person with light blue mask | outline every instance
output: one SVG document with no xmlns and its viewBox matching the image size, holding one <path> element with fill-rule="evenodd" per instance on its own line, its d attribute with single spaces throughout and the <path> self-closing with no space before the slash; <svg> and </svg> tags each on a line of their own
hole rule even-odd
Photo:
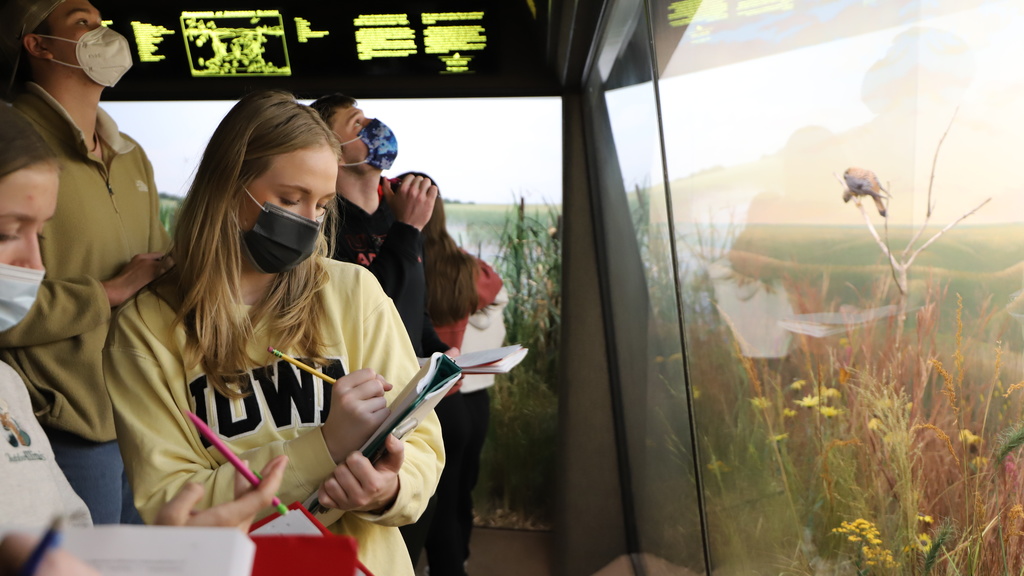
<svg viewBox="0 0 1024 576">
<path fill-rule="evenodd" d="M 6 105 L 0 103 L 0 331 L 6 331 L 20 323 L 32 308 L 45 273 L 39 249 L 39 235 L 55 211 L 59 178 L 59 168 L 56 156 L 23 117 Z M 70 525 L 92 525 L 91 517 L 83 501 L 74 492 L 57 465 L 49 442 L 34 414 L 24 382 L 10 366 L 0 361 L 0 461 L 3 467 L 0 476 L 0 516 L 3 524 L 15 524 L 30 528 L 41 528 L 58 514 L 67 518 Z"/>
<path fill-rule="evenodd" d="M 58 156 L 61 171 L 57 207 L 40 242 L 47 273 L 38 292 L 37 302 L 22 325 L 0 332 L 0 358 L 18 372 L 28 388 L 33 405 L 66 478 L 88 506 L 96 524 L 138 522 L 115 437 L 111 409 L 103 379 L 102 354 L 112 310 L 173 265 L 164 254 L 170 240 L 160 220 L 158 191 L 150 162 L 139 144 L 123 133 L 99 105 L 104 89 L 115 84 L 132 65 L 130 46 L 124 36 L 102 24 L 101 12 L 87 0 L 5 0 L 0 6 L 0 90 L 7 90 L 14 108 L 22 113 Z"/>
</svg>

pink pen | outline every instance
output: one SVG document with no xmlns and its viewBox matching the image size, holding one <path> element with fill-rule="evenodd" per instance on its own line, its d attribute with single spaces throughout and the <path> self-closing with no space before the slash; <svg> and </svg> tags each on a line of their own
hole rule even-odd
<svg viewBox="0 0 1024 576">
<path fill-rule="evenodd" d="M 261 482 L 256 476 L 220 438 L 196 415 L 190 411 L 186 411 L 187 415 L 192 421 L 201 434 L 215 447 L 219 450 L 230 463 L 254 486 L 258 486 Z M 275 496 L 271 502 L 282 515 L 289 513 L 287 507 L 283 505 L 279 498 Z"/>
</svg>

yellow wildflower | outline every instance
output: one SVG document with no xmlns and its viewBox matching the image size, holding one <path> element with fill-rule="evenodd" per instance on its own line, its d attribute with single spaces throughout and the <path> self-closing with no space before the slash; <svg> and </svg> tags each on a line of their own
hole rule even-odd
<svg viewBox="0 0 1024 576">
<path fill-rule="evenodd" d="M 839 345 L 845 347 L 851 345 L 848 339 L 849 338 L 843 337 L 839 339 Z"/>
<path fill-rule="evenodd" d="M 978 444 L 979 446 L 982 442 L 982 438 L 974 434 L 969 430 L 965 429 L 962 429 L 959 434 L 959 437 L 961 441 L 968 445 L 973 445 Z"/>
<path fill-rule="evenodd" d="M 975 469 L 979 469 L 987 465 L 990 460 L 986 457 L 978 456 L 974 458 L 969 462 L 974 466 Z"/>
<path fill-rule="evenodd" d="M 1017 504 L 1011 508 L 1009 512 L 1008 519 L 1011 523 L 1012 522 L 1019 519 L 1024 518 L 1024 506 Z"/>
<path fill-rule="evenodd" d="M 836 416 L 841 413 L 841 410 L 830 406 L 819 406 L 818 409 L 821 414 L 826 417 L 829 418 Z"/>
<path fill-rule="evenodd" d="M 761 397 L 758 397 L 750 399 L 751 403 L 757 408 L 763 409 L 767 408 L 771 406 L 771 402 L 767 398 Z"/>
<path fill-rule="evenodd" d="M 806 380 L 800 379 L 792 382 L 789 386 L 790 389 L 800 391 L 806 384 Z"/>
<path fill-rule="evenodd" d="M 929 534 L 925 533 L 922 533 L 917 536 L 916 544 L 919 550 L 923 553 L 927 553 L 931 549 L 932 545 L 932 540 Z"/>
<path fill-rule="evenodd" d="M 783 411 L 783 417 L 786 418 L 790 418 L 796 416 L 797 412 L 795 410 L 788 408 L 784 408 Z"/>
<path fill-rule="evenodd" d="M 839 527 L 832 530 L 833 533 L 846 535 L 849 541 L 863 543 L 860 549 L 860 553 L 867 565 L 873 566 L 877 565 L 889 568 L 893 568 L 897 565 L 891 551 L 882 547 L 882 541 L 878 530 L 874 524 L 862 518 L 850 522 L 844 520 Z"/>
<path fill-rule="evenodd" d="M 841 398 L 842 394 L 838 389 L 834 388 L 826 388 L 822 390 L 821 396 L 827 398 L 833 397 L 836 398 Z"/>
<path fill-rule="evenodd" d="M 775 436 L 771 439 L 775 442 L 779 442 L 788 438 L 790 434 L 786 433 L 784 433 Z"/>
<path fill-rule="evenodd" d="M 841 368 L 839 374 L 839 384 L 845 384 L 849 380 L 851 373 L 845 368 Z"/>
<path fill-rule="evenodd" d="M 926 515 L 918 514 L 917 517 L 918 520 L 927 524 L 931 524 L 934 522 L 933 517 L 929 516 L 931 515 Z"/>
<path fill-rule="evenodd" d="M 869 430 L 878 430 L 882 426 L 882 422 L 879 418 L 875 417 L 870 419 L 867 425 Z"/>
<path fill-rule="evenodd" d="M 796 404 L 805 407 L 809 408 L 813 407 L 818 406 L 820 400 L 818 396 L 807 395 L 803 399 L 794 401 Z"/>
</svg>

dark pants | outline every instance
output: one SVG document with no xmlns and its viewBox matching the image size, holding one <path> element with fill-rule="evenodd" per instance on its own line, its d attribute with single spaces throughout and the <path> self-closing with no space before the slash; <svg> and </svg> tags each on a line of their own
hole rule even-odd
<svg viewBox="0 0 1024 576">
<path fill-rule="evenodd" d="M 470 435 L 464 459 L 462 478 L 462 493 L 459 505 L 459 517 L 463 530 L 465 557 L 468 558 L 470 553 L 470 538 L 474 520 L 472 494 L 478 482 L 482 450 L 489 430 L 490 408 L 490 402 L 488 390 L 485 389 L 463 395 L 470 423 Z"/>
<path fill-rule="evenodd" d="M 54 452 L 56 461 L 72 487 L 89 509 L 94 524 L 141 524 L 142 520 L 134 506 L 132 493 L 124 472 L 123 462 L 116 441 L 96 443 L 67 432 L 48 428 L 46 432 Z"/>
<path fill-rule="evenodd" d="M 442 400 L 437 409 L 445 444 L 446 461 L 436 493 L 437 504 L 426 540 L 426 550 L 431 576 L 463 576 L 465 562 L 469 555 L 469 541 L 473 523 L 472 492 L 479 474 L 480 452 L 486 435 L 489 417 L 489 396 L 484 390 L 468 394 L 455 394 Z"/>
</svg>

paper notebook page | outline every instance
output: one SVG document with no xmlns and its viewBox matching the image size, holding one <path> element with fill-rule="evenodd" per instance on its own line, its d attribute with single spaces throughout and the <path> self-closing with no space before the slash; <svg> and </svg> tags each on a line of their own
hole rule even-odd
<svg viewBox="0 0 1024 576">
<path fill-rule="evenodd" d="M 323 536 L 321 530 L 303 513 L 296 511 L 292 511 L 287 514 L 280 516 L 252 531 L 250 534 L 263 536 L 270 535 L 302 535 Z"/>
<path fill-rule="evenodd" d="M 459 356 L 454 359 L 455 363 L 461 367 L 465 368 L 489 364 L 497 362 L 520 349 L 522 345 L 512 345 L 504 347 L 467 353 Z"/>
<path fill-rule="evenodd" d="M 251 576 L 256 544 L 235 528 L 213 528 L 107 525 L 90 528 L 75 528 L 66 530 L 63 548 L 93 567 L 105 576 Z"/>
</svg>

